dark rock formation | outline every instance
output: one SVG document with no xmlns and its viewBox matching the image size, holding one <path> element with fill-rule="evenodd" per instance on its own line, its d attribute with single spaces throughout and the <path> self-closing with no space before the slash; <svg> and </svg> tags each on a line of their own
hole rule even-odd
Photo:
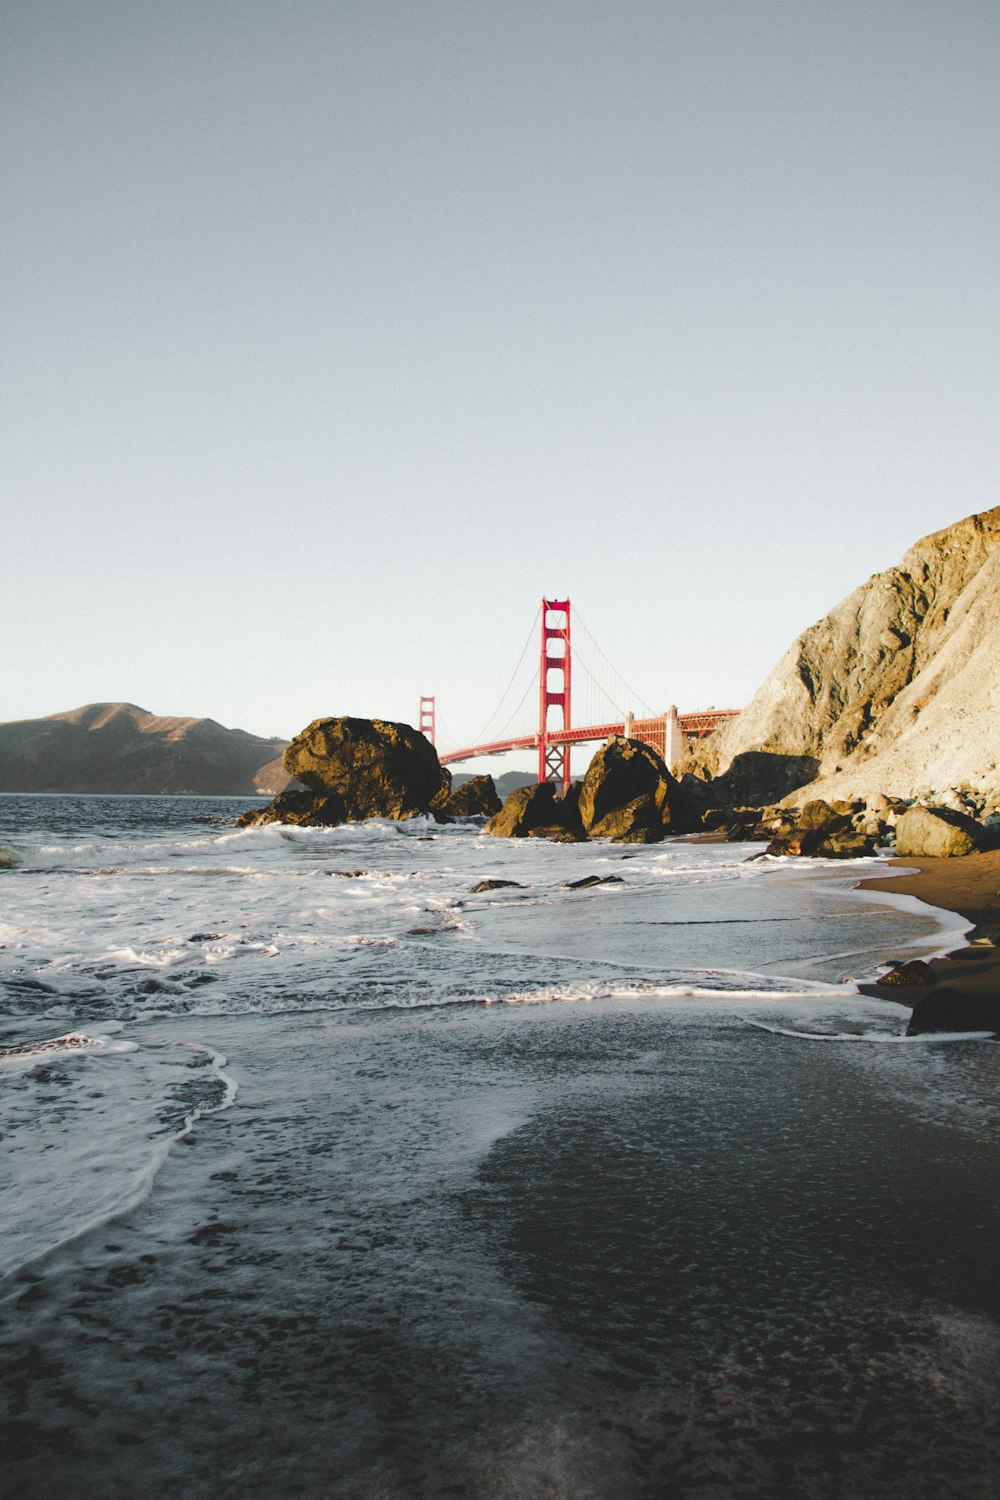
<svg viewBox="0 0 1000 1500">
<path fill-rule="evenodd" d="M 814 829 L 791 829 L 778 833 L 767 846 L 766 854 L 778 856 L 813 856 L 819 858 L 842 858 L 847 859 L 867 857 L 875 853 L 875 840 L 849 827 L 827 833 Z"/>
<path fill-rule="evenodd" d="M 344 717 L 317 719 L 291 741 L 282 759 L 286 770 L 308 789 L 320 795 L 338 794 L 344 801 L 346 821 L 378 817 L 402 820 L 445 806 L 450 792 L 450 774 L 440 766 L 435 750 L 428 740 L 408 724 Z"/>
<path fill-rule="evenodd" d="M 500 810 L 502 804 L 491 775 L 481 775 L 469 779 L 453 789 L 442 811 L 444 818 L 479 816 L 491 817 Z"/>
<path fill-rule="evenodd" d="M 237 827 L 249 827 L 277 822 L 300 826 L 336 826 L 347 820 L 344 798 L 337 793 L 325 794 L 304 790 L 291 790 L 280 793 L 265 808 L 249 810 L 237 819 Z"/>
<path fill-rule="evenodd" d="M 484 893 L 499 889 L 510 888 L 524 889 L 521 883 L 516 881 L 503 879 L 484 879 L 471 888 L 474 894 Z"/>
<path fill-rule="evenodd" d="M 291 742 L 284 756 L 285 771 L 306 789 L 281 792 L 268 807 L 245 814 L 239 821 L 240 827 L 277 821 L 307 825 L 326 826 L 378 817 L 399 820 L 438 810 L 448 801 L 450 774 L 441 768 L 434 749 L 426 738 L 408 725 L 346 717 L 316 720 Z"/>
<path fill-rule="evenodd" d="M 872 856 L 876 850 L 876 840 L 848 826 L 844 829 L 832 831 L 825 836 L 815 852 L 818 857 L 852 859 Z"/>
<path fill-rule="evenodd" d="M 986 995 L 962 992 L 948 987 L 942 987 L 919 997 L 915 1003 L 906 1034 L 911 1036 L 939 1032 L 1000 1032 L 1000 995 Z"/>
<path fill-rule="evenodd" d="M 839 811 L 829 803 L 821 799 L 813 799 L 803 804 L 799 812 L 797 825 L 800 830 L 819 831 L 826 834 L 841 830 L 849 825 L 851 809 L 844 810 L 844 803 Z"/>
<path fill-rule="evenodd" d="M 666 831 L 680 831 L 680 814 L 684 800 L 681 788 L 655 750 L 639 740 L 612 737 L 598 750 L 590 763 L 579 792 L 579 812 L 584 829 L 590 838 L 607 837 L 618 841 L 651 842 L 661 839 Z"/>
<path fill-rule="evenodd" d="M 486 823 L 485 832 L 500 837 L 526 837 L 536 834 L 545 837 L 556 837 L 561 841 L 575 841 L 584 836 L 576 817 L 575 798 L 559 798 L 554 784 L 546 782 L 521 787 L 510 794 L 499 811 Z"/>
<path fill-rule="evenodd" d="M 157 716 L 131 703 L 97 703 L 44 718 L 0 724 L 0 791 L 125 794 L 174 794 L 245 796 L 258 793 L 257 776 L 284 749 L 284 740 L 263 738 L 202 718 Z"/>
<path fill-rule="evenodd" d="M 783 813 L 781 823 L 765 852 L 777 856 L 814 856 L 824 858 L 857 858 L 869 856 L 875 852 L 876 842 L 872 835 L 853 826 L 854 806 L 845 802 L 833 805 L 818 798 L 804 804 L 798 813 L 787 811 Z"/>
<path fill-rule="evenodd" d="M 913 960 L 896 963 L 875 981 L 878 986 L 926 988 L 937 984 L 937 977 L 929 964 L 921 960 Z"/>
<path fill-rule="evenodd" d="M 622 877 L 612 875 L 603 877 L 592 875 L 573 881 L 560 883 L 562 888 L 574 890 L 583 890 L 602 885 L 613 884 L 624 884 Z"/>
<path fill-rule="evenodd" d="M 951 857 L 962 856 L 982 850 L 987 844 L 987 831 L 975 819 L 949 808 L 914 806 L 896 819 L 896 851 L 898 856 L 929 857 Z"/>
<path fill-rule="evenodd" d="M 606 838 L 618 843 L 652 844 L 663 840 L 664 830 L 661 814 L 653 796 L 648 794 L 633 799 L 622 807 L 613 809 L 605 814 L 589 831 L 592 838 Z"/>
</svg>

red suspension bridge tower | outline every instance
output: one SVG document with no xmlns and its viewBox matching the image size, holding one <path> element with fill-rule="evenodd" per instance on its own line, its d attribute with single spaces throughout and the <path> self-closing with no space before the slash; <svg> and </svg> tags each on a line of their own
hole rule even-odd
<svg viewBox="0 0 1000 1500">
<path fill-rule="evenodd" d="M 487 731 L 500 714 L 507 699 L 517 696 L 514 685 L 521 667 L 529 660 L 535 623 L 531 627 L 517 667 L 492 717 L 473 743 L 440 754 L 441 765 L 453 765 L 482 756 L 502 755 L 513 751 L 538 750 L 538 779 L 569 787 L 571 747 L 623 735 L 650 744 L 672 769 L 678 762 L 686 744 L 715 730 L 721 723 L 736 716 L 739 711 L 712 709 L 679 715 L 675 706 L 660 714 L 643 702 L 649 717 L 639 718 L 621 705 L 623 696 L 642 702 L 609 661 L 578 615 L 577 626 L 582 627 L 583 637 L 603 660 L 613 682 L 600 681 L 588 664 L 586 647 L 578 655 L 577 666 L 585 675 L 582 711 L 578 695 L 577 712 L 584 722 L 576 725 L 571 720 L 571 688 L 572 668 L 570 599 L 542 599 L 540 611 L 540 638 L 537 729 L 523 724 L 512 730 L 513 722 L 536 688 L 534 676 L 508 721 L 488 739 Z M 419 728 L 435 744 L 436 706 L 433 696 L 421 697 Z"/>
<path fill-rule="evenodd" d="M 571 728 L 571 641 L 569 600 L 549 600 L 543 598 L 541 609 L 541 630 L 539 684 L 540 699 L 538 744 L 539 758 L 539 781 L 554 781 L 566 788 L 570 785 L 570 744 L 564 739 L 557 741 L 550 740 L 550 709 L 561 710 L 561 722 L 551 727 L 564 733 Z"/>
<path fill-rule="evenodd" d="M 432 746 L 436 745 L 436 710 L 435 697 L 422 695 L 420 700 L 419 731 L 427 737 Z"/>
</svg>

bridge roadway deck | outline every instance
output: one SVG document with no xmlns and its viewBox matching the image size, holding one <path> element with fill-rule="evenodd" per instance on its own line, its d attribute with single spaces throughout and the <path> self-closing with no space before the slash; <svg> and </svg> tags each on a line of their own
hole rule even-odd
<svg viewBox="0 0 1000 1500">
<path fill-rule="evenodd" d="M 535 733 L 486 743 L 441 754 L 439 758 L 441 764 L 448 765 L 486 755 L 501 755 L 517 750 L 538 749 L 540 736 Z M 548 731 L 545 741 L 550 744 L 576 744 L 602 740 L 625 733 L 624 719 L 603 724 Z M 678 728 L 687 738 L 709 734 L 722 722 L 738 715 L 739 710 L 709 710 L 678 715 Z M 632 736 L 653 745 L 662 756 L 665 751 L 666 720 L 663 716 L 653 719 L 633 719 Z"/>
</svg>

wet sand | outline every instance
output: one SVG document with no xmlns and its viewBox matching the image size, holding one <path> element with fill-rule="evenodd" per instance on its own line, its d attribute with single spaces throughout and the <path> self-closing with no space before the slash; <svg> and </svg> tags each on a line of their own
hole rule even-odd
<svg viewBox="0 0 1000 1500">
<path fill-rule="evenodd" d="M 949 987 L 969 994 L 994 995 L 1000 992 L 1000 851 L 994 850 L 958 858 L 894 859 L 891 864 L 917 873 L 861 881 L 858 888 L 912 896 L 932 906 L 957 913 L 974 924 L 968 935 L 967 945 L 933 961 L 932 966 L 939 979 L 948 983 Z M 877 986 L 860 986 L 864 994 L 884 997 L 888 991 Z"/>
</svg>

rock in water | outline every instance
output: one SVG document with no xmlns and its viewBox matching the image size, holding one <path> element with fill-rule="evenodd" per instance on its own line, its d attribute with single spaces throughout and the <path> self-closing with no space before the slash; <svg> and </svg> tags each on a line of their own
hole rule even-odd
<svg viewBox="0 0 1000 1500">
<path fill-rule="evenodd" d="M 253 809 L 241 815 L 237 820 L 237 827 L 250 827 L 277 822 L 299 826 L 336 826 L 346 821 L 344 799 L 337 793 L 327 794 L 317 793 L 306 790 L 290 790 L 278 794 L 265 808 Z"/>
<path fill-rule="evenodd" d="M 986 845 L 986 830 L 972 818 L 951 809 L 934 807 L 914 806 L 898 818 L 896 825 L 896 852 L 898 856 L 927 857 L 949 857 L 962 856 L 979 851 Z"/>
<path fill-rule="evenodd" d="M 329 826 L 376 817 L 399 820 L 438 810 L 447 802 L 451 775 L 440 766 L 434 748 L 425 737 L 409 725 L 341 716 L 314 721 L 291 742 L 282 761 L 286 771 L 306 788 L 281 792 L 267 807 L 244 814 L 238 821 L 240 827 L 279 821 L 307 826 Z"/>
<path fill-rule="evenodd" d="M 450 773 L 440 766 L 435 749 L 423 735 L 407 724 L 346 717 L 317 719 L 292 740 L 282 757 L 285 770 L 311 791 L 326 796 L 333 794 L 342 797 L 347 822 L 377 817 L 402 820 L 443 807 L 450 793 Z"/>
<path fill-rule="evenodd" d="M 509 795 L 498 812 L 486 823 L 485 832 L 498 837 L 527 837 L 533 829 L 558 825 L 556 808 L 555 787 L 550 782 L 532 784 L 518 788 Z"/>
<path fill-rule="evenodd" d="M 492 777 L 488 775 L 474 776 L 452 790 L 442 814 L 448 818 L 458 817 L 481 816 L 490 817 L 500 811 L 502 804 Z"/>
<path fill-rule="evenodd" d="M 579 793 L 579 813 L 584 828 L 590 838 L 606 837 L 622 842 L 652 842 L 660 840 L 667 830 L 676 830 L 682 794 L 679 784 L 670 774 L 660 756 L 649 745 L 637 740 L 613 736 L 593 755 Z"/>
</svg>

